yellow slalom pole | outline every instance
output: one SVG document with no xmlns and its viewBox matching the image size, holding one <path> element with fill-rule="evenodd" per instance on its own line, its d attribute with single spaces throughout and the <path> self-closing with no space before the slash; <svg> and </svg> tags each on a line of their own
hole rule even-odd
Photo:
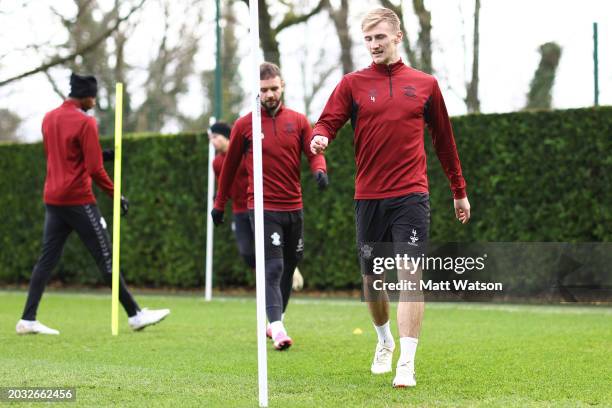
<svg viewBox="0 0 612 408">
<path fill-rule="evenodd" d="M 113 219 L 112 282 L 111 323 L 112 335 L 114 336 L 118 335 L 119 276 L 120 244 L 120 227 L 121 173 L 122 121 L 123 83 L 116 83 L 115 106 L 115 137 L 114 177 L 113 215 Z"/>
</svg>

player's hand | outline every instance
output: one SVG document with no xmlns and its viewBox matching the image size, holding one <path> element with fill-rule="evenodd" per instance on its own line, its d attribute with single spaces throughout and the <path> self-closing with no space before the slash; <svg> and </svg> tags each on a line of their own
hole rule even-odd
<svg viewBox="0 0 612 408">
<path fill-rule="evenodd" d="M 122 195 L 120 201 L 121 212 L 123 216 L 126 216 L 128 214 L 129 208 L 129 201 L 126 197 Z"/>
<path fill-rule="evenodd" d="M 115 154 L 114 149 L 104 149 L 102 152 L 103 160 L 104 162 L 113 161 L 115 156 Z"/>
<path fill-rule="evenodd" d="M 324 151 L 326 148 L 328 144 L 328 138 L 324 136 L 319 135 L 315 135 L 312 139 L 310 144 L 311 152 L 314 154 L 318 154 Z"/>
<path fill-rule="evenodd" d="M 224 211 L 218 210 L 214 208 L 211 212 L 211 215 L 213 222 L 215 226 L 218 226 L 224 223 Z"/>
<path fill-rule="evenodd" d="M 327 175 L 324 171 L 318 170 L 315 174 L 315 178 L 318 185 L 319 190 L 325 190 L 329 184 L 329 180 Z"/>
<path fill-rule="evenodd" d="M 456 218 L 463 224 L 467 224 L 470 218 L 471 214 L 470 208 L 470 204 L 467 197 L 460 199 L 454 199 L 454 205 Z"/>
</svg>

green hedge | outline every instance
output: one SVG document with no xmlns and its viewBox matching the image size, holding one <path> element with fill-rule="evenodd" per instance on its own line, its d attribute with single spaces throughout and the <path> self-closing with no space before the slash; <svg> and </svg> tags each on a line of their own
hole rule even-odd
<svg viewBox="0 0 612 408">
<path fill-rule="evenodd" d="M 471 223 L 463 227 L 454 220 L 450 190 L 427 136 L 432 213 L 431 240 L 436 241 L 560 241 L 577 242 L 610 241 L 612 220 L 612 108 L 465 116 L 452 119 L 473 213 Z M 122 220 L 121 245 L 121 265 L 128 282 L 133 285 L 158 287 L 167 286 L 186 288 L 201 286 L 203 281 L 205 239 L 207 140 L 205 135 L 182 134 L 173 136 L 128 136 L 124 141 L 123 192 L 131 201 L 130 215 Z M 330 146 L 327 156 L 331 186 L 327 192 L 319 192 L 304 160 L 303 173 L 305 212 L 305 258 L 301 266 L 308 287 L 334 289 L 357 287 L 360 281 L 355 250 L 353 213 L 354 161 L 351 130 L 347 127 Z M 0 144 L 0 244 L 0 284 L 26 283 L 39 254 L 44 214 L 42 199 L 45 164 L 42 144 Z M 253 285 L 254 279 L 238 257 L 228 223 L 216 230 L 215 251 L 215 285 L 220 286 Z M 66 283 L 99 284 L 101 280 L 94 264 L 77 237 L 72 235 L 54 277 Z M 111 200 L 97 189 L 98 202 L 108 224 L 112 225 Z M 103 145 L 110 146 L 113 140 L 103 139 Z"/>
</svg>

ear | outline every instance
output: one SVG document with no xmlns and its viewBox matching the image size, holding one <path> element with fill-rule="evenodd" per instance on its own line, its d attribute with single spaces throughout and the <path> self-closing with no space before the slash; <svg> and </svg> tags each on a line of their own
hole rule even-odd
<svg viewBox="0 0 612 408">
<path fill-rule="evenodd" d="M 398 44 L 402 41 L 403 37 L 403 33 L 402 31 L 398 31 L 395 37 L 394 41 L 397 45 Z"/>
</svg>

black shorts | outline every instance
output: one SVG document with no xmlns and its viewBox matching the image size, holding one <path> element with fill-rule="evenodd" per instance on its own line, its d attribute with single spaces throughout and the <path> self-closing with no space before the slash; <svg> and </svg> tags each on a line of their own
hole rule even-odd
<svg viewBox="0 0 612 408">
<path fill-rule="evenodd" d="M 236 239 L 239 252 L 241 256 L 254 256 L 254 233 L 251 224 L 249 214 L 248 212 L 233 214 L 232 230 L 234 233 Z"/>
<path fill-rule="evenodd" d="M 270 259 L 301 260 L 303 256 L 304 245 L 303 232 L 303 210 L 289 211 L 272 211 L 264 210 L 264 231 L 265 253 L 265 259 Z M 254 232 L 254 211 L 249 209 L 249 214 L 251 225 Z"/>
<path fill-rule="evenodd" d="M 418 256 L 425 254 L 428 237 L 430 218 L 429 194 L 424 193 L 414 193 L 404 196 L 384 199 L 366 200 L 355 200 L 355 215 L 357 250 L 359 255 L 362 274 L 372 270 L 366 260 L 371 257 L 372 250 L 375 256 L 392 256 L 406 253 L 412 256 Z"/>
</svg>

